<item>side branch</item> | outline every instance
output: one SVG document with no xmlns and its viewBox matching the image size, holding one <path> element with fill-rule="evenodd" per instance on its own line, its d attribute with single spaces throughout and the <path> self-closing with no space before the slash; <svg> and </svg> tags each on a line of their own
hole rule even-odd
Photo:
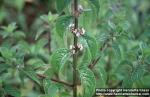
<svg viewBox="0 0 150 97">
<path fill-rule="evenodd" d="M 113 41 L 114 40 L 110 38 L 106 40 L 100 49 L 100 52 L 104 52 L 108 47 L 108 43 L 109 41 Z M 101 57 L 100 55 L 97 59 L 93 60 L 91 64 L 90 63 L 88 67 L 91 69 L 93 69 L 98 62 L 101 58 Z M 112 35 L 114 37 L 119 37 L 120 35 L 119 36 L 117 35 L 118 36 Z"/>
<path fill-rule="evenodd" d="M 52 78 L 50 80 L 54 82 L 63 84 L 69 87 L 73 87 L 73 85 L 63 81 Z M 41 74 L 37 74 L 38 78 L 39 77 L 43 79 L 48 77 L 46 76 Z"/>
<path fill-rule="evenodd" d="M 88 67 L 91 69 L 93 69 L 98 62 L 101 58 L 101 57 L 100 55 L 97 59 L 93 60 L 91 64 L 90 63 Z M 103 45 L 100 49 L 101 52 L 104 52 L 107 47 L 108 49 L 108 46 L 109 38 Z"/>
</svg>

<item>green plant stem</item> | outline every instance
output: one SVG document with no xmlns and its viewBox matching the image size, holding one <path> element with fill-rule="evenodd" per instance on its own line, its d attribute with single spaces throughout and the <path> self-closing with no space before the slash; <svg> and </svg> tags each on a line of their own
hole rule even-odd
<svg viewBox="0 0 150 97">
<path fill-rule="evenodd" d="M 73 56 L 73 97 L 77 97 L 77 52 L 76 54 L 77 50 L 77 49 L 75 49 L 75 55 L 74 53 Z M 75 15 L 78 11 L 78 0 L 74 0 L 74 13 Z M 78 29 L 78 17 L 76 16 L 74 16 L 74 21 L 75 29 Z M 78 38 L 77 39 L 76 35 L 74 35 L 74 44 L 75 48 L 76 48 L 77 48 L 77 44 Z"/>
</svg>

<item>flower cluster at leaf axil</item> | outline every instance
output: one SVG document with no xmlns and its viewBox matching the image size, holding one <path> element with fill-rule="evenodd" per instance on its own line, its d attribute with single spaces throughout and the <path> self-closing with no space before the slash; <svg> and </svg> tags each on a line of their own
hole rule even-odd
<svg viewBox="0 0 150 97">
<path fill-rule="evenodd" d="M 76 29 L 74 25 L 75 24 L 70 24 L 69 27 L 70 31 L 78 37 L 79 37 L 85 34 L 85 29 L 81 27 L 81 28 Z"/>
<path fill-rule="evenodd" d="M 77 44 L 77 47 L 73 46 L 75 45 L 70 45 L 70 49 L 73 55 L 74 54 L 76 53 L 76 49 L 80 51 L 84 50 L 83 49 L 83 45 L 81 44 Z"/>
<path fill-rule="evenodd" d="M 85 29 L 81 27 L 81 28 L 76 29 L 74 24 L 70 24 L 69 26 L 69 30 L 77 37 L 79 38 L 80 37 L 84 35 L 85 33 Z M 75 52 L 79 50 L 80 51 L 84 50 L 83 49 L 83 45 L 79 43 L 76 45 L 78 46 L 70 45 L 70 49 L 72 53 L 73 54 L 77 53 Z"/>
</svg>

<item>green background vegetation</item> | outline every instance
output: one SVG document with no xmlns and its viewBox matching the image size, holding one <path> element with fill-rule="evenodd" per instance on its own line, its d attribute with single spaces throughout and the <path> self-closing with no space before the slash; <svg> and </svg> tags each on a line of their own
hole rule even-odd
<svg viewBox="0 0 150 97">
<path fill-rule="evenodd" d="M 0 0 L 0 97 L 72 97 L 72 84 L 73 80 L 72 73 L 72 56 L 69 52 L 69 46 L 73 44 L 73 36 L 68 29 L 69 24 L 73 22 L 72 9 L 72 0 Z M 83 44 L 84 50 L 80 52 L 79 51 L 77 64 L 78 71 L 78 97 L 92 97 L 96 88 L 150 88 L 150 0 L 79 0 L 79 3 L 84 7 L 84 11 L 79 18 L 79 27 L 83 27 L 86 31 L 86 35 L 80 38 L 79 37 L 79 42 Z M 67 85 L 63 83 L 67 83 Z"/>
</svg>

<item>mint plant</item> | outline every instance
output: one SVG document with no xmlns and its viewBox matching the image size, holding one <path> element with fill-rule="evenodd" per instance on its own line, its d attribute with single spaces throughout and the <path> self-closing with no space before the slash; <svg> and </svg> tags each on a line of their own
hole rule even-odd
<svg viewBox="0 0 150 97">
<path fill-rule="evenodd" d="M 95 97 L 95 88 L 150 88 L 150 70 L 149 66 L 150 62 L 149 36 L 150 26 L 149 0 L 125 0 L 123 1 L 117 0 L 47 0 L 39 1 L 41 0 L 15 0 L 15 2 L 8 0 L 1 0 L 0 3 L 0 97 Z"/>
</svg>

